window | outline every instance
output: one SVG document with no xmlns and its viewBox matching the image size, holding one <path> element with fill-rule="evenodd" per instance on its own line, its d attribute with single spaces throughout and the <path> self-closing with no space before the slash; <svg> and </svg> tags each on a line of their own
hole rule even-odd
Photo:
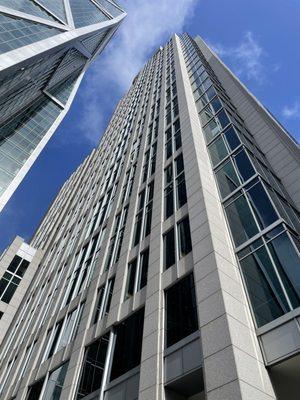
<svg viewBox="0 0 300 400">
<path fill-rule="evenodd" d="M 4 373 L 1 377 L 2 382 L 1 380 L 0 390 L 0 394 L 2 393 L 5 386 L 7 382 L 11 372 L 16 363 L 18 356 L 19 355 L 17 355 L 7 363 Z"/>
<path fill-rule="evenodd" d="M 90 394 L 101 388 L 108 347 L 110 334 L 108 333 L 90 345 L 86 348 L 84 360 L 82 369 L 81 374 L 80 381 L 77 393 L 77 400 L 81 399 Z"/>
<path fill-rule="evenodd" d="M 189 253 L 192 249 L 189 220 L 188 217 L 178 223 L 178 230 L 179 250 L 179 258 L 183 257 L 184 256 Z"/>
<path fill-rule="evenodd" d="M 26 272 L 27 268 L 29 265 L 29 261 L 26 260 L 16 255 L 13 259 L 8 268 L 6 269 L 9 271 L 21 277 L 23 277 L 25 272 Z"/>
<path fill-rule="evenodd" d="M 165 219 L 169 218 L 174 212 L 174 206 L 176 203 L 176 209 L 181 208 L 187 201 L 186 188 L 184 170 L 184 166 L 182 152 L 165 170 L 165 187 L 164 191 L 165 207 Z M 176 196 L 174 200 L 174 184 L 176 188 Z M 173 175 L 173 169 L 176 172 Z"/>
<path fill-rule="evenodd" d="M 135 222 L 132 247 L 136 246 L 139 242 L 149 235 L 151 231 L 152 213 L 153 200 L 154 190 L 154 181 L 153 181 L 139 194 L 138 201 L 138 211 L 135 218 Z"/>
<path fill-rule="evenodd" d="M 112 298 L 115 279 L 115 277 L 114 277 L 110 279 L 109 279 L 106 284 L 101 287 L 98 292 L 98 300 L 96 309 L 93 322 L 94 324 L 98 322 L 98 320 L 100 320 L 106 315 L 108 315 Z"/>
<path fill-rule="evenodd" d="M 184 170 L 184 166 L 182 152 L 175 160 L 175 167 L 176 175 L 175 173 L 176 191 L 176 195 L 177 195 L 176 199 L 177 209 L 181 208 L 187 201 L 186 188 Z"/>
<path fill-rule="evenodd" d="M 198 328 L 197 310 L 195 292 L 193 275 L 190 274 L 165 291 L 166 309 L 166 346 L 169 347 L 196 331 Z"/>
<path fill-rule="evenodd" d="M 27 400 L 34 400 L 39 399 L 40 394 L 41 394 L 44 382 L 44 379 L 42 379 L 31 386 L 29 387 L 28 392 L 26 399 Z"/>
<path fill-rule="evenodd" d="M 0 300 L 8 304 L 12 298 L 17 288 L 21 281 L 21 278 L 19 278 L 10 273 L 6 272 L 5 272 L 1 280 L 0 281 Z"/>
<path fill-rule="evenodd" d="M 200 117 L 201 123 L 204 125 L 211 120 L 216 113 L 222 108 L 222 104 L 218 98 L 219 97 L 215 97 L 203 110 L 199 115 Z"/>
<path fill-rule="evenodd" d="M 182 145 L 181 138 L 180 121 L 178 117 L 173 124 L 173 125 L 168 128 L 165 133 L 165 154 L 166 160 L 170 158 L 172 156 L 173 152 L 173 151 L 177 151 L 181 146 Z"/>
<path fill-rule="evenodd" d="M 214 118 L 210 120 L 210 121 L 203 129 L 207 143 L 208 143 L 214 139 L 230 122 L 230 121 L 225 111 L 222 109 Z"/>
<path fill-rule="evenodd" d="M 21 258 L 20 256 L 16 255 L 13 259 L 5 272 L 0 280 L 0 300 L 8 304 L 11 300 L 25 273 L 30 263 L 30 262 L 26 260 Z"/>
<path fill-rule="evenodd" d="M 148 268 L 149 260 L 149 248 L 142 253 L 139 258 L 134 259 L 128 266 L 127 276 L 127 280 L 125 294 L 125 300 L 131 298 L 134 294 L 136 292 L 142 289 L 147 283 Z"/>
<path fill-rule="evenodd" d="M 284 314 L 292 309 L 299 307 L 300 303 L 300 282 L 299 255 L 290 235 L 283 226 L 279 226 L 238 253 L 242 273 L 246 286 L 254 316 L 258 327 L 270 322 Z"/>
<path fill-rule="evenodd" d="M 55 327 L 48 331 L 46 339 L 46 349 L 45 354 L 43 360 L 44 361 L 49 358 L 55 353 L 58 342 L 62 328 L 63 324 L 63 320 L 60 320 L 55 326 Z"/>
<path fill-rule="evenodd" d="M 126 206 L 121 213 L 116 216 L 113 234 L 110 241 L 107 253 L 105 265 L 106 272 L 110 267 L 112 263 L 118 262 L 120 255 L 122 245 L 123 241 L 127 218 L 128 210 L 128 206 Z"/>
<path fill-rule="evenodd" d="M 62 348 L 66 346 L 75 338 L 80 322 L 83 310 L 84 304 L 81 304 L 78 308 L 69 313 L 65 319 L 64 322 L 62 329 L 62 332 L 56 346 L 55 351 L 56 352 L 57 352 Z"/>
<path fill-rule="evenodd" d="M 165 202 L 165 219 L 169 218 L 174 212 L 174 205 L 173 176 L 173 166 L 171 163 L 165 170 L 165 188 L 164 192 Z"/>
<path fill-rule="evenodd" d="M 43 396 L 43 400 L 58 400 L 61 398 L 61 394 L 64 382 L 68 368 L 68 362 L 51 372 L 47 381 L 44 394 Z"/>
<path fill-rule="evenodd" d="M 165 269 L 167 269 L 173 265 L 175 264 L 175 235 L 174 228 L 173 228 L 167 232 L 164 236 L 164 241 L 163 239 L 164 245 L 164 265 Z"/>
<path fill-rule="evenodd" d="M 237 247 L 271 224 L 276 221 L 278 217 L 261 182 L 256 179 L 245 187 L 245 190 L 241 190 L 225 203 L 225 209 L 234 241 Z"/>
<path fill-rule="evenodd" d="M 219 163 L 231 152 L 238 147 L 241 143 L 238 137 L 235 129 L 231 126 L 218 138 L 210 144 L 208 148 L 213 166 L 215 166 Z"/>
<path fill-rule="evenodd" d="M 110 380 L 112 381 L 140 364 L 142 344 L 144 316 L 144 309 L 141 309 L 119 324 L 116 328 L 116 336 L 113 359 Z"/>
<path fill-rule="evenodd" d="M 26 350 L 24 358 L 22 361 L 22 368 L 19 372 L 19 379 L 21 379 L 23 377 L 32 358 L 33 353 L 37 342 L 37 340 L 33 342 L 32 343 L 32 344 L 27 347 Z"/>
<path fill-rule="evenodd" d="M 176 224 L 176 231 L 173 227 L 166 233 L 163 235 L 164 253 L 164 268 L 167 269 L 174 265 L 177 258 L 179 259 L 183 257 L 189 253 L 192 249 L 191 237 L 190 232 L 189 219 L 190 218 L 186 217 L 182 220 Z M 175 244 L 177 241 L 177 250 Z"/>
</svg>

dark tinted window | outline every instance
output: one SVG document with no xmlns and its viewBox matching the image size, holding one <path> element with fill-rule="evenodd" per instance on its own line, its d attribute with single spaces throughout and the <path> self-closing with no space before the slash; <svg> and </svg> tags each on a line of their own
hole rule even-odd
<svg viewBox="0 0 300 400">
<path fill-rule="evenodd" d="M 85 353 L 85 357 L 81 375 L 80 382 L 77 394 L 77 399 L 80 399 L 97 390 L 101 387 L 104 368 L 105 364 L 106 356 L 109 340 L 109 333 L 108 333 L 95 342 L 88 346 Z"/>
<path fill-rule="evenodd" d="M 167 347 L 171 346 L 198 329 L 198 323 L 196 303 L 193 274 L 191 274 L 181 280 L 170 288 L 166 290 L 165 294 L 166 298 L 166 333 Z"/>
<path fill-rule="evenodd" d="M 175 243 L 174 232 L 174 228 L 173 228 L 167 232 L 164 236 L 164 263 L 165 269 L 166 269 L 172 266 L 175 262 Z"/>
<path fill-rule="evenodd" d="M 41 393 L 44 381 L 45 380 L 42 380 L 37 382 L 29 388 L 28 393 L 26 399 L 27 400 L 35 400 L 39 399 L 39 397 Z"/>
<path fill-rule="evenodd" d="M 118 325 L 116 328 L 116 339 L 111 374 L 110 380 L 114 380 L 140 364 L 142 343 L 144 315 L 144 309 L 137 312 Z"/>
<path fill-rule="evenodd" d="M 188 217 L 179 222 L 178 227 L 179 252 L 180 256 L 181 257 L 189 253 L 192 249 L 191 237 L 190 232 L 189 219 Z"/>
</svg>

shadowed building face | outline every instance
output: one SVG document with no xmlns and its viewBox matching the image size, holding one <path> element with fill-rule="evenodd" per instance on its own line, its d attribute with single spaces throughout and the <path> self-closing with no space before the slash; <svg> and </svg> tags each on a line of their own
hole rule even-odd
<svg viewBox="0 0 300 400">
<path fill-rule="evenodd" d="M 0 161 L 0 212 L 55 131 L 70 107 L 84 73 L 92 61 L 104 49 L 126 14 L 113 0 L 53 0 L 49 1 L 21 0 L 1 0 L 0 5 Z"/>
</svg>

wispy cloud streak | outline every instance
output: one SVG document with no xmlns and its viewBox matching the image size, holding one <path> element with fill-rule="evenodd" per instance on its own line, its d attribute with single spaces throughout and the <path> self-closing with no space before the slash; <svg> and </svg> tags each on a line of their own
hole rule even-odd
<svg viewBox="0 0 300 400">
<path fill-rule="evenodd" d="M 292 105 L 288 106 L 287 105 L 283 107 L 282 113 L 283 117 L 288 118 L 286 119 L 300 118 L 300 101 L 295 101 Z"/>
<path fill-rule="evenodd" d="M 266 68 L 264 64 L 264 58 L 266 55 L 265 51 L 254 36 L 251 31 L 246 31 L 240 43 L 235 46 L 225 46 L 220 44 L 208 43 L 214 52 L 215 51 L 221 58 L 228 59 L 233 66 L 235 73 L 239 76 L 248 80 L 252 80 L 259 84 L 265 83 L 266 77 Z M 271 68 L 274 70 L 278 70 L 279 66 L 277 65 Z"/>
</svg>

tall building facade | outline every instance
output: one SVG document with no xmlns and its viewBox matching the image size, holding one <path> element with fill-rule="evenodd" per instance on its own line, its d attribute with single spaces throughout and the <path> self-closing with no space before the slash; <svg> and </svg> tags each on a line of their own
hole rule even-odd
<svg viewBox="0 0 300 400">
<path fill-rule="evenodd" d="M 124 11 L 112 0 L 0 0 L 0 169 L 0 211 L 18 186 L 68 111 L 85 71 L 94 59 L 104 48 L 120 24 L 125 15 Z"/>
<path fill-rule="evenodd" d="M 0 373 L 1 399 L 168 400 L 244 400 L 299 399 L 300 322 L 299 214 L 300 187 L 299 148 L 286 132 L 200 39 L 186 35 L 174 37 L 157 51 L 134 80 L 129 91 L 121 100 L 99 145 L 63 186 L 29 245 L 40 252 L 37 270 L 25 294 L 15 292 L 20 304 L 0 348 L 1 366 Z"/>
</svg>

